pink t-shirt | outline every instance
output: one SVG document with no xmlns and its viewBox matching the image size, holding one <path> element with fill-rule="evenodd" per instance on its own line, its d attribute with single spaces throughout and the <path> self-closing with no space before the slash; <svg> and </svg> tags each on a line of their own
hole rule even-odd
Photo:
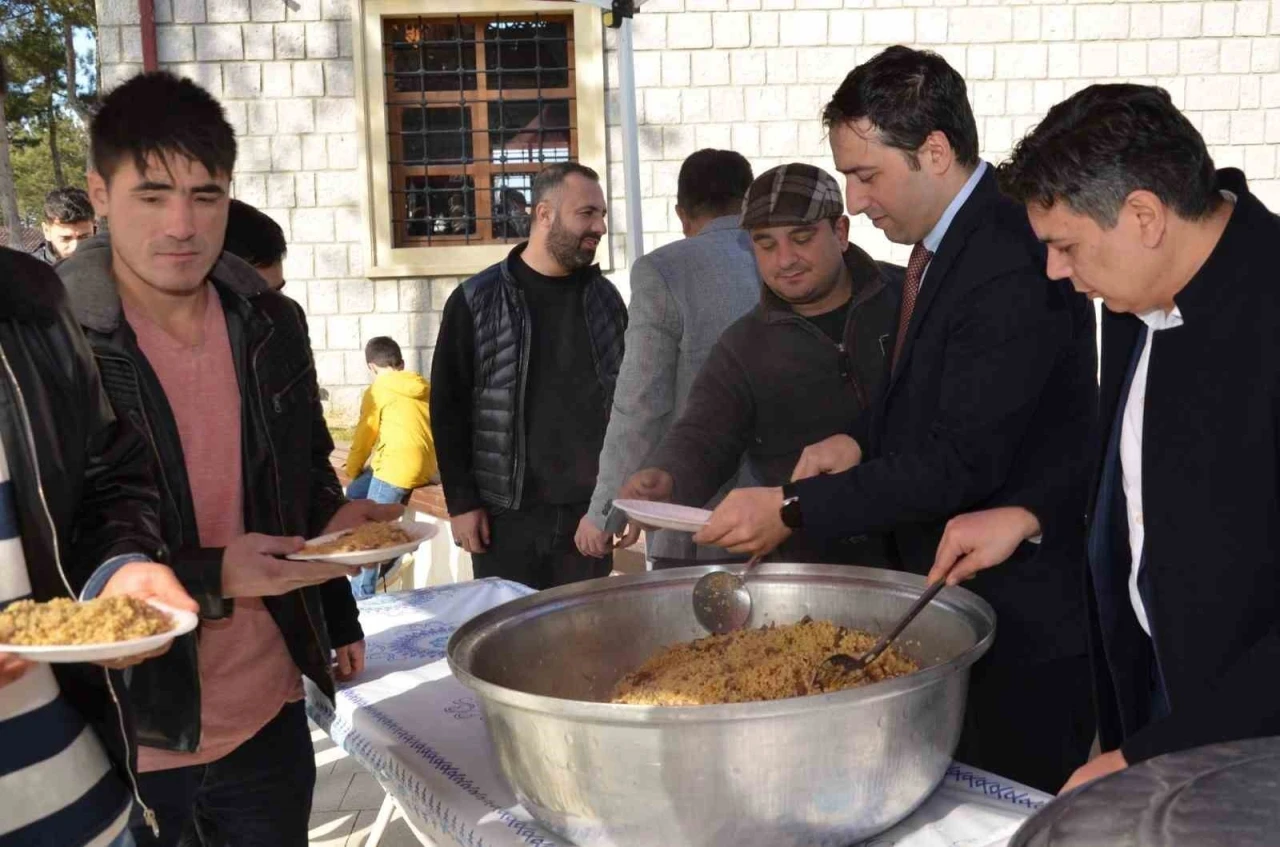
<svg viewBox="0 0 1280 847">
<path fill-rule="evenodd" d="M 240 392 L 223 309 L 216 292 L 209 288 L 201 344 L 193 347 L 177 340 L 137 310 L 125 304 L 125 316 L 137 336 L 138 345 L 159 379 L 174 415 L 184 454 L 201 547 L 222 547 L 244 532 L 243 511 Z M 200 747 L 196 753 L 182 753 L 141 746 L 138 767 L 143 772 L 209 763 L 225 756 L 260 731 L 285 704 L 303 698 L 301 675 L 286 647 L 282 634 L 260 598 L 235 598 L 233 615 L 218 621 L 201 621 L 198 656 L 202 718 Z"/>
</svg>

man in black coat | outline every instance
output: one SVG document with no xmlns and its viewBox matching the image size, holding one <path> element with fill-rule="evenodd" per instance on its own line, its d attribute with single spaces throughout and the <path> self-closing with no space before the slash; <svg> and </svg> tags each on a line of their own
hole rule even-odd
<svg viewBox="0 0 1280 847">
<path fill-rule="evenodd" d="M 445 303 L 432 366 L 430 413 L 454 543 L 471 555 L 476 578 L 503 577 L 540 590 L 610 574 L 613 553 L 598 557 L 578 551 L 574 535 L 589 507 L 624 349 L 627 314 L 624 301 L 593 259 L 607 231 L 605 195 L 597 172 L 576 162 L 545 166 L 532 181 L 532 230 L 529 239 L 515 246 L 505 258 L 462 283 Z"/>
<path fill-rule="evenodd" d="M 197 607 L 168 566 L 155 563 L 169 557 L 157 513 L 159 499 L 145 442 L 131 426 L 112 413 L 90 350 L 70 311 L 65 291 L 51 267 L 28 255 L 0 247 L 0 393 L 0 610 L 21 599 L 41 602 L 127 595 L 195 612 Z M 134 844 L 125 830 L 131 806 L 149 816 L 148 798 L 138 787 L 134 725 L 123 669 L 150 657 L 140 656 L 100 663 L 109 671 L 88 663 L 36 663 L 0 651 L 0 771 L 6 778 L 0 797 L 0 843 L 30 845 Z M 0 632 L 0 641 L 12 641 L 10 632 Z"/>
<path fill-rule="evenodd" d="M 927 573 L 947 519 L 978 504 L 1003 504 L 1028 481 L 1065 463 L 1079 481 L 1067 489 L 1076 510 L 1083 509 L 1083 457 L 1094 409 L 1095 354 L 1092 313 L 1085 298 L 1045 279 L 1043 257 L 1021 207 L 1000 197 L 992 171 L 978 156 L 977 132 L 962 78 L 935 54 L 895 46 L 852 71 L 824 111 L 837 170 L 847 175 L 848 210 L 866 215 L 895 243 L 913 244 L 891 356 L 891 372 L 868 418 L 805 451 L 787 487 L 733 492 L 697 540 L 752 554 L 771 549 L 795 530 L 815 539 L 872 533 L 886 534 L 892 562 L 905 571 Z M 1000 632 L 989 655 L 974 670 L 958 759 L 1042 789 L 1054 790 L 1085 760 L 1094 733 L 1083 607 L 1083 531 L 1076 527 L 1021 546 L 1018 568 L 992 572 L 972 585 L 997 611 Z"/>
<path fill-rule="evenodd" d="M 200 606 L 201 630 L 179 639 L 167 655 L 134 669 L 128 683 L 140 744 L 138 785 L 151 808 L 134 819 L 132 833 L 141 846 L 186 844 L 196 833 L 204 843 L 305 845 L 315 768 L 302 700 L 303 674 L 331 698 L 336 680 L 349 680 L 364 667 L 364 638 L 348 582 L 349 568 L 318 562 L 301 565 L 281 558 L 302 549 L 304 539 L 398 516 L 401 508 L 345 499 L 328 458 L 334 447 L 323 417 L 305 322 L 297 305 L 272 290 L 251 266 L 222 251 L 236 150 L 234 133 L 216 99 L 189 80 L 154 71 L 134 76 L 105 97 L 91 124 L 90 196 L 111 227 L 57 266 L 74 314 L 94 351 L 111 408 L 140 432 L 158 489 L 159 524 L 178 578 Z"/>
<path fill-rule="evenodd" d="M 1075 773 L 1069 788 L 1157 755 L 1220 741 L 1280 734 L 1280 697 L 1272 683 L 1280 663 L 1280 327 L 1280 292 L 1275 283 L 1274 246 L 1280 242 L 1280 222 L 1249 190 L 1237 170 L 1216 171 L 1201 136 L 1161 89 L 1131 85 L 1092 86 L 1054 108 L 1001 171 L 1007 193 L 1026 203 L 1031 225 L 1048 247 L 1048 274 L 1104 301 L 1101 394 L 1088 531 L 1091 638 L 1103 754 Z M 955 579 L 994 563 L 1029 530 L 1026 512 L 1004 509 L 955 519 L 934 571 Z M 1034 524 L 1081 523 L 1079 512 L 1035 513 Z"/>
<path fill-rule="evenodd" d="M 46 195 L 43 208 L 42 230 L 45 240 L 30 254 L 51 266 L 73 254 L 81 242 L 93 236 L 97 229 L 94 211 L 89 198 L 84 190 L 74 187 L 65 187 L 52 190 Z"/>
</svg>

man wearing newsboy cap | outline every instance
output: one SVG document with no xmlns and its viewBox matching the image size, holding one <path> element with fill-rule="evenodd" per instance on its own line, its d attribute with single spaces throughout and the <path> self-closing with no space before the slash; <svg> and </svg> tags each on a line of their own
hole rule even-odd
<svg viewBox="0 0 1280 847">
<path fill-rule="evenodd" d="M 753 182 L 743 202 L 741 225 L 749 233 L 763 285 L 759 305 L 724 331 L 692 386 L 686 410 L 655 451 L 650 467 L 633 475 L 618 496 L 666 500 L 700 507 L 735 473 L 745 454 L 755 479 L 772 486 L 787 482 L 806 445 L 849 429 L 877 393 L 886 369 L 903 270 L 876 262 L 851 242 L 838 183 L 824 170 L 805 164 L 786 164 L 766 172 Z M 806 561 L 850 561 L 875 555 L 861 547 L 861 539 L 837 538 L 819 545 L 791 544 L 783 552 Z"/>
</svg>

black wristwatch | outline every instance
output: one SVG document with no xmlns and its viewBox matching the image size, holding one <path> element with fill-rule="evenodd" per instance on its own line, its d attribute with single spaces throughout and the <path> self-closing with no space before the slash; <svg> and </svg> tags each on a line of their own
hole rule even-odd
<svg viewBox="0 0 1280 847">
<path fill-rule="evenodd" d="M 784 499 L 780 508 L 781 519 L 785 526 L 793 530 L 801 529 L 803 525 L 803 516 L 799 497 L 795 490 L 794 485 L 788 484 L 782 490 Z"/>
</svg>

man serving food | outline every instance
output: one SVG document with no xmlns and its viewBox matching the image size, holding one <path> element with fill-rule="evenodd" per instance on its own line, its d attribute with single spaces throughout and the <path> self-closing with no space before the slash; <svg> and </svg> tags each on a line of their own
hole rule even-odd
<svg viewBox="0 0 1280 847">
<path fill-rule="evenodd" d="M 732 491 L 695 540 L 750 554 L 767 553 L 795 532 L 814 540 L 880 533 L 896 567 L 924 575 L 930 568 L 947 518 L 980 504 L 1005 503 L 1028 482 L 1067 465 L 1054 509 L 1084 511 L 1083 463 L 1096 390 L 1093 315 L 1084 297 L 1045 277 L 1043 254 L 1020 206 L 1000 196 L 992 169 L 978 157 L 978 135 L 963 79 L 938 55 L 894 46 L 852 71 L 823 111 L 836 168 L 846 176 L 847 209 L 865 215 L 895 243 L 913 244 L 890 353 L 889 373 L 869 413 L 849 421 L 847 430 L 806 448 L 787 486 Z M 1044 790 L 1056 790 L 1086 758 L 1094 733 L 1082 586 L 1083 530 L 1069 525 L 1017 550 L 1019 566 L 978 578 L 972 588 L 996 609 L 1002 632 L 991 651 L 974 669 L 958 759 Z"/>
</svg>

